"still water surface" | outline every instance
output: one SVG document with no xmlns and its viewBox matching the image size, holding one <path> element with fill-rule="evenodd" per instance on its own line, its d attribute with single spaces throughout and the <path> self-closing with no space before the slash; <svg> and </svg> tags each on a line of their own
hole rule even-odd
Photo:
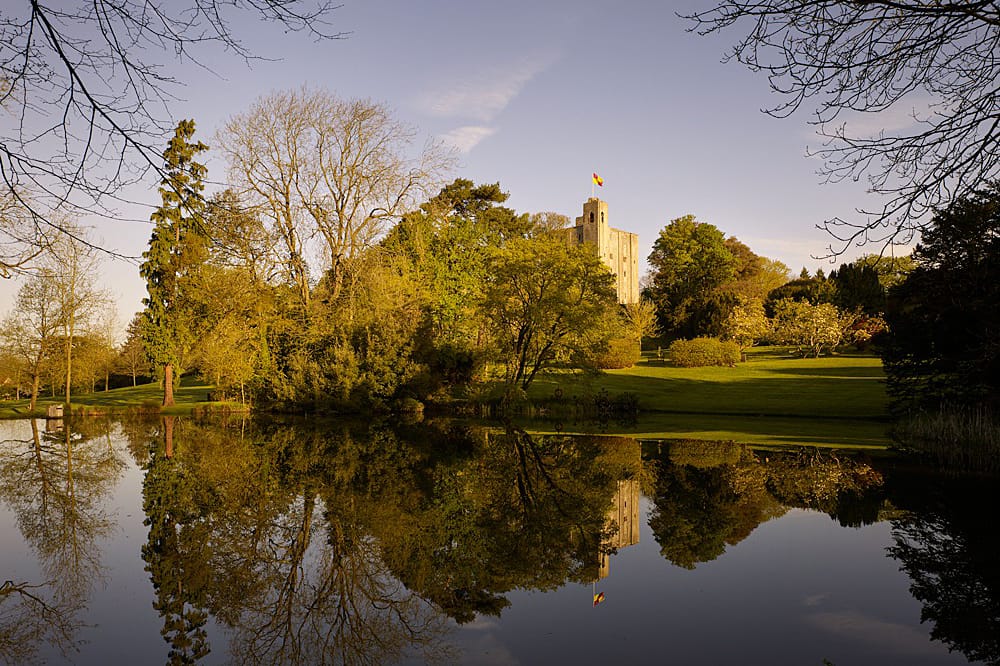
<svg viewBox="0 0 1000 666">
<path fill-rule="evenodd" d="M 530 438 L 522 432 L 447 424 L 396 426 L 165 419 L 141 422 L 82 421 L 71 429 L 24 421 L 0 423 L 0 661 L 93 664 L 225 663 L 716 664 L 1000 664 L 1000 575 L 995 510 L 999 493 L 994 481 L 943 478 L 925 470 L 811 452 L 767 453 L 732 444 L 679 441 L 641 444 L 628 438 Z"/>
</svg>

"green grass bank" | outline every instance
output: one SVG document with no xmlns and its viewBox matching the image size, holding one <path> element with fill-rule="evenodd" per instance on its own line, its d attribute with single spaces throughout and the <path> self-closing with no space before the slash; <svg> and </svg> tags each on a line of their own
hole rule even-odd
<svg viewBox="0 0 1000 666">
<path fill-rule="evenodd" d="M 565 400 L 597 394 L 602 389 L 613 395 L 629 392 L 638 397 L 641 414 L 634 424 L 534 420 L 523 423 L 533 432 L 602 432 L 651 439 L 683 438 L 745 442 L 757 446 L 813 446 L 843 448 L 885 449 L 889 444 L 884 379 L 880 359 L 869 354 L 845 353 L 817 359 L 794 358 L 783 348 L 762 348 L 749 351 L 746 362 L 733 367 L 675 368 L 648 352 L 634 368 L 591 374 L 553 371 L 535 380 L 528 397 L 540 405 L 560 391 Z M 157 383 L 75 396 L 72 408 L 75 414 L 144 413 L 183 414 L 212 411 L 242 411 L 243 404 L 208 401 L 212 386 L 187 377 L 175 391 L 176 406 L 161 411 L 162 390 Z M 35 414 L 28 413 L 28 400 L 0 403 L 0 418 L 43 417 L 48 404 L 61 404 L 61 400 L 42 396 Z"/>
<path fill-rule="evenodd" d="M 211 401 L 208 396 L 214 387 L 194 379 L 186 380 L 174 390 L 175 406 L 168 408 L 161 408 L 163 392 L 158 383 L 114 389 L 106 392 L 101 391 L 73 396 L 72 408 L 73 414 L 96 415 L 114 413 L 158 413 L 178 415 L 211 411 L 242 411 L 246 408 L 239 403 Z M 29 400 L 0 402 L 0 418 L 9 419 L 36 417 L 44 417 L 48 406 L 64 404 L 62 399 L 49 396 L 40 396 L 34 413 L 29 411 Z"/>
<path fill-rule="evenodd" d="M 775 446 L 799 445 L 883 449 L 889 445 L 884 377 L 880 359 L 870 354 L 846 353 L 814 359 L 793 358 L 784 348 L 750 349 L 746 362 L 733 367 L 679 368 L 657 359 L 655 353 L 646 353 L 636 367 L 593 375 L 554 372 L 537 379 L 529 391 L 529 399 L 543 401 L 561 392 L 564 397 L 592 395 L 604 389 L 613 395 L 628 392 L 638 397 L 641 414 L 636 424 L 608 423 L 605 431 L 648 439 L 667 438 L 720 439 Z M 558 424 L 563 432 L 593 432 L 593 424 Z M 543 423 L 533 422 L 531 430 L 547 431 Z"/>
</svg>

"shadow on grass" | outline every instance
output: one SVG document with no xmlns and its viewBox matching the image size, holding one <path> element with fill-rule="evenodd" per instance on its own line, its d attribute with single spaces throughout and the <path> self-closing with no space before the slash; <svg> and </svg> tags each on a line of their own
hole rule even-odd
<svg viewBox="0 0 1000 666">
<path fill-rule="evenodd" d="M 884 374 L 881 368 L 876 366 L 840 366 L 828 368 L 800 368 L 796 367 L 780 368 L 760 368 L 761 371 L 773 374 L 809 376 L 828 378 L 867 378 L 884 379 Z"/>
<path fill-rule="evenodd" d="M 737 376 L 728 381 L 671 377 L 652 377 L 627 374 L 606 374 L 595 377 L 548 375 L 537 380 L 530 393 L 533 399 L 552 397 L 559 388 L 566 399 L 573 400 L 603 389 L 613 394 L 628 392 L 637 395 L 641 412 L 672 412 L 703 414 L 859 419 L 881 419 L 886 417 L 884 383 L 870 380 L 878 376 L 864 374 L 871 369 L 855 368 L 856 376 L 845 376 L 843 368 L 832 368 L 827 375 L 817 377 L 811 370 L 809 375 L 777 377 L 769 371 L 758 377 Z M 773 372 L 780 374 L 787 372 L 782 369 Z"/>
</svg>

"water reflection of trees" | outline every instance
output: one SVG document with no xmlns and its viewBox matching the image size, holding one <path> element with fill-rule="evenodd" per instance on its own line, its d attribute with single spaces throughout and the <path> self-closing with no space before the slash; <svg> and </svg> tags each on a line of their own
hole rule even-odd
<svg viewBox="0 0 1000 666">
<path fill-rule="evenodd" d="M 203 426 L 187 421 L 172 426 L 172 457 L 166 455 L 164 423 L 158 429 L 157 444 L 148 456 L 144 495 L 150 534 L 143 552 L 153 582 L 172 662 L 195 661 L 209 652 L 204 625 L 209 613 L 231 630 L 229 649 L 235 661 L 255 663 L 385 663 L 413 654 L 427 661 L 447 656 L 447 618 L 468 621 L 478 613 L 498 614 L 507 603 L 504 594 L 516 588 L 551 589 L 572 580 L 596 579 L 599 549 L 608 532 L 607 513 L 618 480 L 639 473 L 636 442 L 571 441 L 566 438 L 533 439 L 521 432 L 496 433 L 453 427 L 424 426 L 402 433 L 386 429 L 306 428 L 299 426 Z"/>
<path fill-rule="evenodd" d="M 105 508 L 106 500 L 124 470 L 125 462 L 110 441 L 110 424 L 102 421 L 41 430 L 37 421 L 31 420 L 29 438 L 5 440 L 0 447 L 0 498 L 12 509 L 24 539 L 36 553 L 44 580 L 37 583 L 5 583 L 0 593 L 0 659 L 12 664 L 33 660 L 45 642 L 64 652 L 74 648 L 76 631 L 82 624 L 80 615 L 95 584 L 104 579 L 99 542 L 110 534 L 113 524 Z"/>
<path fill-rule="evenodd" d="M 892 522 L 893 545 L 888 550 L 911 580 L 910 591 L 922 604 L 921 620 L 932 623 L 931 637 L 962 653 L 971 661 L 1000 665 L 1000 569 L 997 564 L 1000 541 L 993 509 L 1000 498 L 995 480 L 967 479 L 948 480 L 918 478 L 895 484 L 894 500 L 906 511 Z"/>
<path fill-rule="evenodd" d="M 647 446 L 645 455 L 650 474 L 647 492 L 654 504 L 648 521 L 665 559 L 685 569 L 715 559 L 724 553 L 726 548 L 743 540 L 761 523 L 784 514 L 790 508 L 807 508 L 826 512 L 846 524 L 862 524 L 876 521 L 882 502 L 882 476 L 869 465 L 852 459 L 842 459 L 815 450 L 785 453 L 755 453 L 747 446 L 729 442 L 679 441 Z"/>
</svg>

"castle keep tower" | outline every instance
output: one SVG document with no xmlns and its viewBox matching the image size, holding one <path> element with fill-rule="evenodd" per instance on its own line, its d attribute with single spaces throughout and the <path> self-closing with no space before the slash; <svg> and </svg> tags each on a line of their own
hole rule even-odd
<svg viewBox="0 0 1000 666">
<path fill-rule="evenodd" d="M 616 278 L 616 291 L 620 303 L 637 303 L 639 299 L 638 272 L 638 235 L 610 227 L 608 221 L 608 203 L 592 196 L 583 204 L 583 216 L 576 218 L 576 226 L 564 230 L 567 242 L 573 244 L 585 244 L 594 248 L 598 255 Z"/>
</svg>

